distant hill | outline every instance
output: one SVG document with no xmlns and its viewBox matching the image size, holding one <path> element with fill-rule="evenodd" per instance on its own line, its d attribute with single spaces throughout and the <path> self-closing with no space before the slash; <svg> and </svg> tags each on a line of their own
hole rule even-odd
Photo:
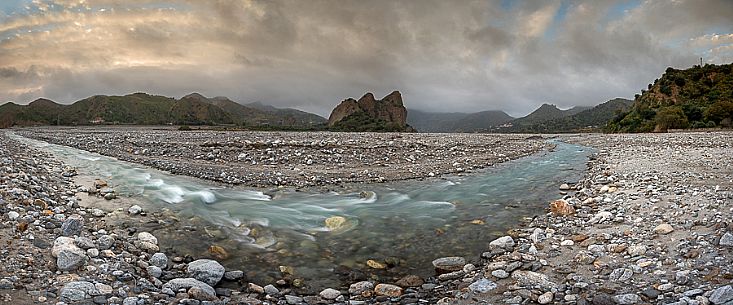
<svg viewBox="0 0 733 305">
<path fill-rule="evenodd" d="M 696 66 L 683 70 L 668 68 L 662 76 L 635 97 L 634 104 L 628 112 L 618 116 L 608 123 L 608 132 L 640 132 L 663 131 L 674 128 L 697 128 L 721 126 L 726 127 L 731 127 L 733 119 L 733 64 L 717 65 L 706 64 L 705 66 Z"/>
<path fill-rule="evenodd" d="M 427 112 L 412 109 L 408 109 L 407 123 L 414 127 L 421 132 L 476 132 L 487 131 L 492 128 L 508 122 L 515 119 L 502 111 L 485 111 L 473 113 L 449 113 Z"/>
<path fill-rule="evenodd" d="M 328 125 L 329 130 L 338 131 L 376 131 L 380 132 L 387 131 L 403 131 L 410 132 L 415 130 L 406 123 L 407 115 L 407 111 L 403 104 L 402 98 L 399 91 L 394 91 L 380 100 L 376 100 L 373 94 L 368 92 L 357 101 L 352 98 L 348 98 L 335 107 L 329 116 Z"/>
<path fill-rule="evenodd" d="M 243 106 L 224 97 L 208 98 L 196 93 L 185 96 L 179 100 L 173 98 L 142 93 L 136 93 L 123 96 L 113 96 L 99 95 L 80 100 L 70 105 L 62 105 L 46 99 L 39 99 L 23 106 L 12 103 L 7 103 L 0 106 L 0 127 L 9 127 L 15 125 L 56 125 L 121 124 L 154 125 L 172 124 L 181 125 L 204 125 L 235 124 L 243 126 L 278 126 L 304 128 L 326 123 L 325 118 L 292 109 L 283 109 L 273 112 Z"/>
<path fill-rule="evenodd" d="M 545 110 L 545 114 L 551 113 L 543 117 L 536 116 L 529 120 L 525 120 L 520 123 L 498 131 L 507 132 L 540 133 L 556 133 L 601 131 L 611 119 L 629 109 L 633 101 L 621 98 L 616 98 L 593 107 L 576 107 L 563 111 L 558 109 L 562 113 L 549 109 L 544 104 Z M 543 119 L 551 116 L 555 118 L 550 119 Z M 513 123 L 522 119 L 517 119 Z"/>
<path fill-rule="evenodd" d="M 245 104 L 245 106 L 262 111 L 269 114 L 271 116 L 283 119 L 282 123 L 276 125 L 318 125 L 327 123 L 327 119 L 315 114 L 291 108 L 279 108 L 269 105 L 265 105 L 259 102 L 255 102 L 253 103 Z"/>
</svg>

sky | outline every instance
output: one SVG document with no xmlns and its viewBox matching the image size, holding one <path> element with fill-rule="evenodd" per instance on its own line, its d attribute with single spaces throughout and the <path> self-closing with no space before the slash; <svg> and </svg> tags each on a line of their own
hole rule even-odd
<svg viewBox="0 0 733 305">
<path fill-rule="evenodd" d="M 595 105 L 616 97 L 632 98 L 669 67 L 684 68 L 703 62 L 716 64 L 733 63 L 733 0 L 574 1 L 570 0 L 524 1 L 369 0 L 274 0 L 270 1 L 224 0 L 209 1 L 191 0 L 1 0 L 0 5 L 0 103 L 12 101 L 22 105 L 43 96 L 65 105 L 95 94 L 118 95 L 140 92 L 177 97 L 196 91 L 207 96 L 226 96 L 240 103 L 259 102 L 280 107 L 292 107 L 326 116 L 342 100 L 372 92 L 379 98 L 399 89 L 408 108 L 444 112 L 503 110 L 514 116 L 523 116 L 545 102 L 564 108 Z"/>
</svg>

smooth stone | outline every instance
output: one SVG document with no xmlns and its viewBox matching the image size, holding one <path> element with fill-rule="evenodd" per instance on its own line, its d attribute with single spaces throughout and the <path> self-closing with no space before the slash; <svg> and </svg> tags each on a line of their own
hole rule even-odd
<svg viewBox="0 0 733 305">
<path fill-rule="evenodd" d="M 160 267 L 156 266 L 148 266 L 147 269 L 147 273 L 151 276 L 155 278 L 159 278 L 162 274 L 162 270 Z"/>
<path fill-rule="evenodd" d="M 398 297 L 402 295 L 402 288 L 398 286 L 389 284 L 379 284 L 375 286 L 374 291 L 378 296 Z"/>
<path fill-rule="evenodd" d="M 512 237 L 510 236 L 504 236 L 494 240 L 489 243 L 489 249 L 492 250 L 498 249 L 509 250 L 514 247 L 515 243 Z"/>
<path fill-rule="evenodd" d="M 461 257 L 442 257 L 444 258 L 439 258 L 432 261 L 433 266 L 437 269 L 443 271 L 455 271 L 462 270 L 466 262 L 465 258 Z"/>
<path fill-rule="evenodd" d="M 265 286 L 264 285 L 263 289 L 265 293 L 272 296 L 276 295 L 280 293 L 279 289 L 278 289 L 274 286 L 270 284 L 269 284 Z"/>
<path fill-rule="evenodd" d="M 97 246 L 98 249 L 103 250 L 107 250 L 111 248 L 114 245 L 115 241 L 113 237 L 107 234 L 99 236 L 99 237 L 96 242 Z"/>
<path fill-rule="evenodd" d="M 222 279 L 225 272 L 225 268 L 215 260 L 205 259 L 199 259 L 188 264 L 187 271 L 188 276 L 194 278 L 207 284 L 211 286 L 214 286 Z"/>
<path fill-rule="evenodd" d="M 359 281 L 361 282 L 354 283 L 349 286 L 349 294 L 354 295 L 361 295 L 365 292 L 374 290 L 374 285 L 372 282 L 366 281 Z"/>
<path fill-rule="evenodd" d="M 240 270 L 231 270 L 233 271 L 228 271 L 224 273 L 224 279 L 231 281 L 235 281 L 243 278 L 244 276 L 244 272 Z"/>
<path fill-rule="evenodd" d="M 157 238 L 150 233 L 148 232 L 142 232 L 138 233 L 137 237 L 140 242 L 145 242 L 150 243 L 156 245 L 158 245 L 158 241 Z"/>
<path fill-rule="evenodd" d="M 674 229 L 670 224 L 664 223 L 665 224 L 661 224 L 654 228 L 654 230 L 653 230 L 655 233 L 665 235 L 670 233 L 674 231 Z"/>
<path fill-rule="evenodd" d="M 575 243 L 571 240 L 564 240 L 559 244 L 562 246 L 573 246 L 574 244 Z"/>
<path fill-rule="evenodd" d="M 136 215 L 141 213 L 142 212 L 142 208 L 138 205 L 133 205 L 128 209 L 128 213 L 132 215 Z"/>
<path fill-rule="evenodd" d="M 193 278 L 177 278 L 172 280 L 171 280 L 164 284 L 162 288 L 166 288 L 170 289 L 174 291 L 178 291 L 180 289 L 189 289 L 195 287 L 199 289 L 204 293 L 213 297 L 215 297 L 216 293 L 214 289 L 209 285 L 203 282 L 197 280 Z"/>
<path fill-rule="evenodd" d="M 553 301 L 554 296 L 555 295 L 551 292 L 546 292 L 539 296 L 537 302 L 540 304 L 548 304 Z"/>
<path fill-rule="evenodd" d="M 288 304 L 293 305 L 299 304 L 303 302 L 303 298 L 298 296 L 289 295 L 285 295 L 285 299 Z"/>
<path fill-rule="evenodd" d="M 12 221 L 18 219 L 20 215 L 18 214 L 20 213 L 13 211 L 11 211 L 7 213 L 8 218 Z"/>
<path fill-rule="evenodd" d="M 323 290 L 318 294 L 323 298 L 329 300 L 334 300 L 340 296 L 341 296 L 341 292 L 337 290 L 331 288 L 327 288 Z"/>
<path fill-rule="evenodd" d="M 166 255 L 163 253 L 158 252 L 158 253 L 153 254 L 150 258 L 148 262 L 151 265 L 164 269 L 166 268 L 168 263 L 168 259 Z"/>
<path fill-rule="evenodd" d="M 508 277 L 509 277 L 509 273 L 502 269 L 498 269 L 491 272 L 492 277 L 493 276 L 500 279 L 504 279 Z"/>
</svg>

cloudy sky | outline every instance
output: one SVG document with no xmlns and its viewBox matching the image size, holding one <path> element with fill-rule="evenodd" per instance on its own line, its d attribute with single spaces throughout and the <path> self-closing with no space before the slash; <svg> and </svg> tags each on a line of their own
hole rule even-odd
<svg viewBox="0 0 733 305">
<path fill-rule="evenodd" d="M 238 102 L 259 101 L 281 107 L 288 106 L 327 115 L 332 107 L 346 97 L 359 97 L 369 90 L 379 97 L 400 89 L 407 107 L 435 111 L 471 111 L 499 109 L 520 117 L 546 101 L 564 108 L 576 105 L 593 105 L 615 97 L 632 97 L 669 67 L 686 68 L 701 61 L 719 64 L 733 62 L 733 0 L 565 1 L 461 1 L 427 0 L 380 1 L 300 0 L 268 1 L 228 0 L 133 0 L 1 0 L 0 5 L 0 103 L 8 101 L 24 104 L 43 96 L 65 104 L 95 94 L 125 94 L 139 91 L 177 97 L 196 91 L 208 96 L 227 96 Z"/>
</svg>

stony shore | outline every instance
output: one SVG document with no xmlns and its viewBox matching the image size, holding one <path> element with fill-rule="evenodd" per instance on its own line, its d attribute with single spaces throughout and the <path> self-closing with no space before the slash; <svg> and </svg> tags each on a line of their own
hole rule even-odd
<svg viewBox="0 0 733 305">
<path fill-rule="evenodd" d="M 523 135 L 376 133 L 294 132 L 253 132 L 203 130 L 197 131 L 179 131 L 171 127 L 107 127 L 99 128 L 82 127 L 78 128 L 35 128 L 15 130 L 18 135 L 98 153 L 126 161 L 142 164 L 175 174 L 186 175 L 219 182 L 254 187 L 274 187 L 283 186 L 299 188 L 393 181 L 451 174 L 460 174 L 532 154 L 547 147 L 542 139 Z"/>
<path fill-rule="evenodd" d="M 0 133 L 0 266 L 0 300 L 9 304 L 229 304 L 616 304 L 733 304 L 733 156 L 733 132 L 679 134 L 562 136 L 564 140 L 596 148 L 586 177 L 574 184 L 558 186 L 558 200 L 548 204 L 548 212 L 525 221 L 496 240 L 488 240 L 481 261 L 467 261 L 462 258 L 440 258 L 433 262 L 440 275 L 426 279 L 407 277 L 394 283 L 358 282 L 350 286 L 323 290 L 317 295 L 295 295 L 287 281 L 276 283 L 248 283 L 240 270 L 227 270 L 214 260 L 179 257 L 161 251 L 156 237 L 135 228 L 114 228 L 105 219 L 115 213 L 157 221 L 134 207 L 106 210 L 85 206 L 81 201 L 96 200 L 106 192 L 103 183 L 85 185 L 74 179 L 75 170 Z M 454 139 L 464 135 L 442 135 Z M 392 142 L 407 141 L 404 136 Z"/>
</svg>

